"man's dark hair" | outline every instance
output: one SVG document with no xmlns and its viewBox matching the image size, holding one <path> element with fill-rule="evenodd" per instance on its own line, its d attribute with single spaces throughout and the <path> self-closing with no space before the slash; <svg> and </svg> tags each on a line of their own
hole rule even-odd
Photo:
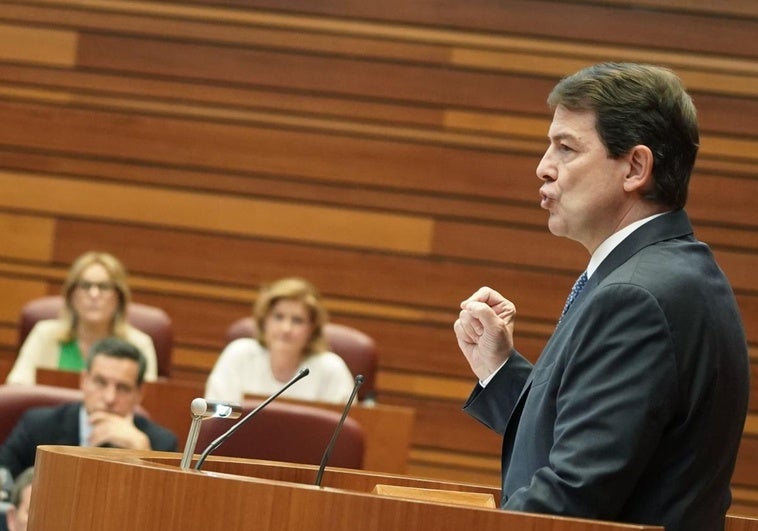
<svg viewBox="0 0 758 531">
<path fill-rule="evenodd" d="M 146 369 L 146 359 L 140 350 L 130 342 L 116 337 L 107 337 L 96 342 L 91 346 L 87 362 L 87 370 L 89 371 L 95 357 L 101 355 L 116 358 L 133 360 L 138 363 L 139 369 L 137 383 L 140 387 L 144 380 L 144 376 Z"/>
<path fill-rule="evenodd" d="M 699 146 L 699 133 L 695 108 L 680 79 L 669 69 L 651 65 L 628 63 L 603 63 L 586 68 L 561 80 L 548 97 L 548 103 L 551 108 L 562 106 L 571 111 L 590 110 L 596 114 L 596 129 L 611 158 L 618 158 L 628 153 L 635 145 L 646 145 L 653 153 L 653 178 L 655 186 L 644 197 L 677 210 L 683 208 L 687 199 L 688 184 Z"/>
</svg>

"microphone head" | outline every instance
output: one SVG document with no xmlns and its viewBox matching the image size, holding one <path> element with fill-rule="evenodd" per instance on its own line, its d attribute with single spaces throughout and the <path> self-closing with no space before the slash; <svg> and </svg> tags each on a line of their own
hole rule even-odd
<svg viewBox="0 0 758 531">
<path fill-rule="evenodd" d="M 214 417 L 235 419 L 241 416 L 242 410 L 241 405 L 237 403 L 208 400 L 201 398 L 194 398 L 191 404 L 191 413 L 193 417 L 200 418 L 209 418 Z"/>
<path fill-rule="evenodd" d="M 355 377 L 355 383 L 357 384 L 361 384 L 363 383 L 365 378 L 364 375 L 360 374 Z"/>
<path fill-rule="evenodd" d="M 191 403 L 191 414 L 194 416 L 202 416 L 206 413 L 208 408 L 205 399 L 201 398 L 194 398 Z"/>
</svg>

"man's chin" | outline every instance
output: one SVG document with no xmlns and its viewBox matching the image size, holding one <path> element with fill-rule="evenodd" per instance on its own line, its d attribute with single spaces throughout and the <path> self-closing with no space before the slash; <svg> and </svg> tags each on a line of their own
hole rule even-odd
<svg viewBox="0 0 758 531">
<path fill-rule="evenodd" d="M 565 226 L 557 216 L 551 214 L 548 223 L 548 228 L 551 234 L 555 236 L 561 237 L 565 237 L 567 234 Z"/>
</svg>

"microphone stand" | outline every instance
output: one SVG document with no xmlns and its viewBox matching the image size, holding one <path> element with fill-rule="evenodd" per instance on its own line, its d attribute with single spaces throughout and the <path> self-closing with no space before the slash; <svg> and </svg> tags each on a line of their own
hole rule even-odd
<svg viewBox="0 0 758 531">
<path fill-rule="evenodd" d="M 322 458 L 317 474 L 315 485 L 320 486 L 327 462 L 334 447 L 338 436 L 341 430 L 349 411 L 352 406 L 355 397 L 364 380 L 364 375 L 357 375 L 355 378 L 355 385 L 343 411 L 341 418 L 335 430 Z"/>
<path fill-rule="evenodd" d="M 279 390 L 246 415 L 228 430 L 212 442 L 207 447 L 200 456 L 195 466 L 195 470 L 199 470 L 209 454 L 219 446 L 229 437 L 235 432 L 246 422 L 296 382 L 310 373 L 307 367 L 302 369 L 289 381 Z"/>
</svg>

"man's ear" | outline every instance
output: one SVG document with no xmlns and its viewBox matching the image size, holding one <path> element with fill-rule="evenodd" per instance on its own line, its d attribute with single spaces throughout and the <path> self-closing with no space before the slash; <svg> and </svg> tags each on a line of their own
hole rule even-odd
<svg viewBox="0 0 758 531">
<path fill-rule="evenodd" d="M 654 185 L 653 180 L 653 155 L 651 149 L 644 145 L 636 145 L 630 151 L 628 155 L 629 159 L 629 171 L 624 180 L 624 187 L 625 191 L 630 192 L 637 191 L 641 193 L 645 193 L 652 189 Z"/>
</svg>

